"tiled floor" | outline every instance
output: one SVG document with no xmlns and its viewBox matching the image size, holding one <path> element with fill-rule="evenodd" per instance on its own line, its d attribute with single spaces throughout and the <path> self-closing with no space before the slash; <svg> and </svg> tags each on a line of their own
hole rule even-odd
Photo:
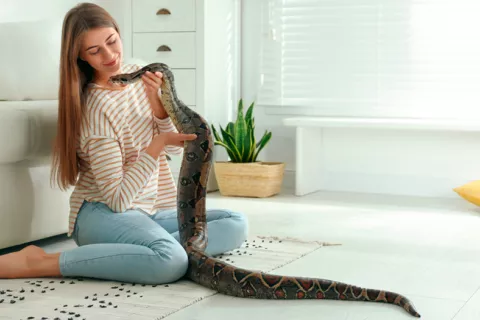
<svg viewBox="0 0 480 320">
<path fill-rule="evenodd" d="M 385 289 L 401 293 L 410 298 L 425 320 L 471 320 L 480 319 L 480 210 L 462 200 L 423 199 L 354 194 L 320 193 L 297 198 L 288 191 L 280 195 L 266 199 L 227 198 L 215 193 L 209 194 L 208 206 L 227 208 L 248 213 L 251 233 L 340 243 L 340 246 L 327 247 L 275 271 L 280 274 L 326 278 L 379 289 Z M 169 320 L 188 319 L 192 320 L 231 319 L 284 319 L 381 320 L 414 319 L 399 307 L 375 303 L 334 301 L 282 301 L 248 300 L 216 295 L 168 317 Z M 41 243 L 49 251 L 56 251 L 73 244 L 60 238 Z"/>
</svg>

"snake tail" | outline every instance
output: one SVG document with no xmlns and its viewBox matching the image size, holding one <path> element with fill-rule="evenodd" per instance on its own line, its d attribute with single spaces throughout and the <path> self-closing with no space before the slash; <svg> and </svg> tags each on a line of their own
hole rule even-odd
<svg viewBox="0 0 480 320">
<path fill-rule="evenodd" d="M 206 120 L 199 114 L 187 106 L 178 98 L 173 74 L 169 66 L 163 63 L 152 63 L 132 73 L 116 75 L 110 78 L 110 82 L 128 84 L 138 81 L 146 71 L 154 72 L 159 71 L 163 73 L 163 80 L 161 90 L 160 99 L 165 109 L 178 131 L 182 133 L 193 133 L 197 134 L 197 139 L 185 142 L 181 167 L 178 179 L 177 198 L 178 222 L 180 237 L 180 241 L 188 256 L 188 266 L 186 277 L 198 284 L 226 295 L 245 298 L 287 300 L 298 299 L 329 299 L 334 300 L 378 302 L 396 305 L 402 308 L 411 315 L 419 318 L 420 316 L 410 300 L 400 294 L 388 291 L 365 288 L 331 280 L 312 278 L 275 275 L 237 267 L 207 255 L 204 252 L 208 242 L 206 223 L 206 189 L 209 172 L 212 164 L 214 144 L 210 127 Z"/>
<path fill-rule="evenodd" d="M 399 294 L 393 292 L 364 288 L 340 282 L 315 278 L 284 276 L 248 270 L 231 265 L 210 257 L 192 248 L 189 253 L 190 266 L 187 272 L 189 278 L 197 283 L 226 295 L 245 298 L 288 300 L 297 299 L 322 299 L 379 302 L 396 305 L 401 307 L 412 316 L 420 318 L 420 314 L 416 310 L 411 301 Z"/>
</svg>

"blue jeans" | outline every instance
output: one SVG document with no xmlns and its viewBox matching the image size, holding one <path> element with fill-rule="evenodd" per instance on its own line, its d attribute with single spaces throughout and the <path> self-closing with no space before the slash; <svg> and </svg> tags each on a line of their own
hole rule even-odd
<svg viewBox="0 0 480 320">
<path fill-rule="evenodd" d="M 97 202 L 84 202 L 78 216 L 72 236 L 78 247 L 62 252 L 60 256 L 60 270 L 63 276 L 70 277 L 84 277 L 143 284 L 161 284 L 176 281 L 185 275 L 188 265 L 187 255 L 180 243 L 177 222 L 177 209 L 161 210 L 152 215 L 148 215 L 141 211 L 131 210 L 121 213 L 115 213 L 107 205 Z M 241 213 L 224 210 L 209 209 L 206 214 L 207 220 L 208 244 L 205 252 L 210 255 L 215 255 L 238 248 L 246 240 L 248 225 L 246 217 Z"/>
</svg>

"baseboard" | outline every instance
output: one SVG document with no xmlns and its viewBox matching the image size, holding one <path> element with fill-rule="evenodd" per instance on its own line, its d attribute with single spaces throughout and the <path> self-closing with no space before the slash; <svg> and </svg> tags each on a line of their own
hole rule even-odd
<svg viewBox="0 0 480 320">
<path fill-rule="evenodd" d="M 319 191 L 334 192 L 349 192 L 371 194 L 379 194 L 405 196 L 441 198 L 456 198 L 459 196 L 452 190 L 456 186 L 460 185 L 465 182 L 460 179 L 456 179 L 452 177 L 444 176 L 410 175 L 390 173 L 380 174 L 357 172 L 330 172 L 326 171 L 322 177 L 317 177 Z M 295 189 L 295 170 L 286 170 L 285 174 L 283 187 L 290 189 Z"/>
</svg>

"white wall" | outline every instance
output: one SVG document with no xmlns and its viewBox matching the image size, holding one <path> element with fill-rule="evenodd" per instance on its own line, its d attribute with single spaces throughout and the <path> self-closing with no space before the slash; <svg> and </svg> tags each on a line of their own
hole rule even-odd
<svg viewBox="0 0 480 320">
<path fill-rule="evenodd" d="M 131 21 L 130 12 L 131 0 L 87 0 L 86 1 L 74 0 L 1 0 L 0 7 L 0 23 L 5 22 L 32 21 L 50 19 L 62 21 L 65 14 L 78 3 L 85 2 L 89 2 L 98 4 L 106 9 L 116 20 L 120 27 L 125 48 L 124 57 L 130 57 L 131 53 Z M 127 35 L 124 38 L 123 34 Z"/>
<path fill-rule="evenodd" d="M 62 19 L 68 10 L 73 7 L 78 3 L 87 2 L 96 3 L 100 5 L 113 15 L 115 19 L 119 19 L 119 23 L 123 26 L 125 23 L 125 14 L 123 5 L 131 1 L 119 0 L 97 0 L 93 1 L 89 0 L 84 1 L 76 0 L 44 0 L 40 1 L 32 0 L 1 0 L 0 21 L 2 22 L 25 21 L 31 21 L 52 18 L 58 18 Z"/>
<path fill-rule="evenodd" d="M 317 143 L 323 145 L 322 159 L 318 159 L 318 165 L 324 169 L 320 177 L 311 177 L 317 181 L 322 190 L 364 192 L 441 197 L 458 197 L 451 189 L 470 180 L 480 179 L 480 152 L 479 143 L 480 135 L 476 133 L 412 132 L 404 131 L 356 129 L 329 129 L 323 131 L 323 136 Z M 285 186 L 294 187 L 295 154 L 295 131 L 282 125 L 282 119 L 290 115 L 273 114 L 271 109 L 256 105 L 255 113 L 258 139 L 267 128 L 273 132 L 272 140 L 260 156 L 261 160 L 286 162 L 286 173 Z M 251 5 L 245 6 L 245 1 L 242 13 L 242 96 L 248 104 L 256 99 L 258 80 L 256 76 L 259 60 L 259 43 L 258 24 L 260 11 Z M 255 1 L 246 1 L 251 4 Z"/>
<path fill-rule="evenodd" d="M 223 125 L 229 121 L 233 109 L 236 105 L 240 94 L 239 62 L 240 58 L 239 46 L 240 37 L 239 28 L 240 24 L 239 9 L 239 0 L 203 0 L 197 2 L 197 10 L 203 10 L 203 14 L 196 16 L 201 20 L 197 22 L 197 43 L 200 47 L 198 51 L 198 64 L 197 77 L 201 77 L 198 97 L 203 101 L 204 107 L 201 111 L 209 122 L 217 128 L 219 124 Z M 227 160 L 225 149 L 215 147 L 215 160 Z"/>
</svg>

